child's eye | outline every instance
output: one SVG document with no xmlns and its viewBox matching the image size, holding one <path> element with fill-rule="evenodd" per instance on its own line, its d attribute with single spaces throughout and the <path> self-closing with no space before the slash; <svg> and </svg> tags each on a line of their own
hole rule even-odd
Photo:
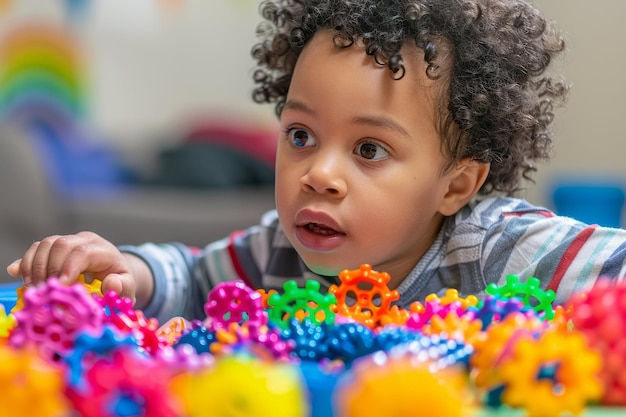
<svg viewBox="0 0 626 417">
<path fill-rule="evenodd" d="M 298 147 L 315 146 L 316 142 L 313 136 L 306 130 L 299 128 L 292 128 L 287 131 L 288 139 L 294 146 Z"/>
<path fill-rule="evenodd" d="M 373 142 L 363 142 L 358 144 L 354 152 L 359 156 L 365 159 L 372 160 L 379 160 L 387 158 L 389 155 L 388 151 L 381 145 Z"/>
</svg>

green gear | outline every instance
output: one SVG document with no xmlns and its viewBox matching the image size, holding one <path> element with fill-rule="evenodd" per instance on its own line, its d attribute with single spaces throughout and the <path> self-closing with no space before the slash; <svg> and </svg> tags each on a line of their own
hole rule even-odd
<svg viewBox="0 0 626 417">
<path fill-rule="evenodd" d="M 330 293 L 324 294 L 320 294 L 320 282 L 313 280 L 306 280 L 304 288 L 299 288 L 296 280 L 289 280 L 283 284 L 283 294 L 274 293 L 269 296 L 268 301 L 268 315 L 269 321 L 282 329 L 288 329 L 291 318 L 297 318 L 299 312 L 310 319 L 312 323 L 318 325 L 324 322 L 328 324 L 334 324 L 335 314 L 331 307 L 337 304 L 335 295 Z M 322 318 L 318 315 L 319 311 L 324 313 Z"/>
<path fill-rule="evenodd" d="M 515 297 L 520 299 L 527 306 L 531 307 L 535 312 L 539 313 L 543 312 L 545 320 L 550 320 L 554 318 L 554 313 L 553 302 L 555 301 L 556 295 L 553 290 L 542 290 L 540 286 L 541 282 L 535 277 L 529 277 L 526 282 L 520 282 L 518 276 L 509 274 L 506 278 L 506 285 L 498 286 L 494 283 L 489 284 L 486 288 L 485 292 L 490 295 L 500 298 L 510 298 Z M 530 302 L 534 300 L 538 302 L 533 306 Z"/>
</svg>

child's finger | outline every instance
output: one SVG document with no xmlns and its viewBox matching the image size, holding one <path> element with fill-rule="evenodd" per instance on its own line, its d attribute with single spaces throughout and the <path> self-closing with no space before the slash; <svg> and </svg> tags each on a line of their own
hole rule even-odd
<svg viewBox="0 0 626 417">
<path fill-rule="evenodd" d="M 109 274 L 102 282 L 102 292 L 105 293 L 109 291 L 113 291 L 121 297 L 125 297 L 130 298 L 134 306 L 136 300 L 135 299 L 135 294 L 134 285 L 132 285 L 132 277 L 126 274 Z"/>
<path fill-rule="evenodd" d="M 31 266 L 32 279 L 34 283 L 45 282 L 49 277 L 54 276 L 58 277 L 65 258 L 71 250 L 67 237 L 61 236 L 49 236 L 40 241 L 32 259 Z"/>
<path fill-rule="evenodd" d="M 14 261 L 10 264 L 8 265 L 6 269 L 8 274 L 13 277 L 18 277 L 20 274 L 20 270 L 21 258 Z"/>
<path fill-rule="evenodd" d="M 90 259 L 89 245 L 81 236 L 75 235 L 61 236 L 55 239 L 49 249 L 46 257 L 42 250 L 38 251 L 42 253 L 42 258 L 46 260 L 47 268 L 46 279 L 52 276 L 58 277 L 63 282 L 65 277 L 70 277 L 67 283 L 74 283 L 77 279 L 79 274 L 89 270 L 90 264 L 89 257 Z M 45 240 L 41 243 L 44 244 Z"/>
<path fill-rule="evenodd" d="M 25 285 L 30 285 L 36 282 L 33 277 L 33 263 L 37 252 L 41 243 L 40 241 L 35 241 L 28 249 L 23 256 L 19 265 L 20 272 L 19 272 L 22 276 L 23 281 Z"/>
</svg>

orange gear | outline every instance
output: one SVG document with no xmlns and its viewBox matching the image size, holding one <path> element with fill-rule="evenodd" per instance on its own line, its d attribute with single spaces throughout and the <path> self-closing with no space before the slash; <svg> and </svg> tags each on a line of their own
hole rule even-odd
<svg viewBox="0 0 626 417">
<path fill-rule="evenodd" d="M 182 317 L 178 316 L 170 319 L 164 324 L 159 327 L 156 333 L 159 339 L 167 341 L 168 345 L 174 345 L 179 338 L 188 330 L 186 329 L 191 329 L 191 323 Z"/>
<path fill-rule="evenodd" d="M 399 299 L 399 294 L 397 290 L 390 290 L 387 284 L 391 278 L 388 273 L 373 271 L 370 264 L 362 264 L 358 270 L 342 270 L 339 275 L 340 285 L 331 285 L 328 291 L 336 297 L 336 314 L 351 318 L 371 328 L 377 327 L 382 317 L 390 312 L 391 303 Z M 353 299 L 355 300 L 351 305 L 348 301 Z"/>
<path fill-rule="evenodd" d="M 39 355 L 34 345 L 18 350 L 4 344 L 0 344 L 0 363 L 2 363 L 2 372 L 0 372 L 0 382 L 3 387 L 0 394 L 3 406 L 3 415 L 28 416 L 61 416 L 70 411 L 71 405 L 63 394 L 64 378 L 60 367 L 54 366 Z"/>
<path fill-rule="evenodd" d="M 542 331 L 545 327 L 546 322 L 535 316 L 529 318 L 520 313 L 507 316 L 501 322 L 490 325 L 485 332 L 476 336 L 473 340 L 474 353 L 470 359 L 470 364 L 472 369 L 471 374 L 473 381 L 477 388 L 485 390 L 490 390 L 503 384 L 499 369 L 500 362 L 506 358 L 510 353 L 511 347 L 522 334 Z"/>
<path fill-rule="evenodd" d="M 568 333 L 551 328 L 536 338 L 526 335 L 517 340 L 510 355 L 500 366 L 500 374 L 505 386 L 502 396 L 503 403 L 513 407 L 523 407 L 529 417 L 569 415 L 579 415 L 589 403 L 599 400 L 602 394 L 602 385 L 599 375 L 601 367 L 601 358 L 597 352 L 589 348 L 583 335 L 575 332 Z"/>
<path fill-rule="evenodd" d="M 382 315 L 379 321 L 379 325 L 385 327 L 383 326 L 391 325 L 404 326 L 410 317 L 410 312 L 407 310 L 399 308 L 397 305 L 392 305 L 388 313 Z"/>
<path fill-rule="evenodd" d="M 268 305 L 268 300 L 271 295 L 275 293 L 279 293 L 274 289 L 271 289 L 266 291 L 265 289 L 257 289 L 257 290 L 261 295 L 262 308 L 266 309 L 270 308 L 269 303 Z"/>
<path fill-rule="evenodd" d="M 223 355 L 231 353 L 231 347 L 242 341 L 244 339 L 248 337 L 249 333 L 249 329 L 246 323 L 241 325 L 232 321 L 227 328 L 217 329 L 216 332 L 216 341 L 210 345 L 210 352 L 215 355 Z"/>
<path fill-rule="evenodd" d="M 435 315 L 431 318 L 430 323 L 423 326 L 422 331 L 426 334 L 435 334 L 439 335 L 444 334 L 450 338 L 461 340 L 472 345 L 474 340 L 477 340 L 482 332 L 482 322 L 467 315 L 463 315 L 459 316 L 457 312 L 451 311 L 444 317 Z"/>
<path fill-rule="evenodd" d="M 423 314 L 425 310 L 425 305 L 418 301 L 414 301 L 416 302 L 411 303 L 409 307 L 409 309 L 410 313 L 421 314 Z"/>
<path fill-rule="evenodd" d="M 385 356 L 381 351 L 378 354 L 366 357 L 356 362 L 350 373 L 346 383 L 340 382 L 336 388 L 336 407 L 338 414 L 344 417 L 363 417 L 376 416 L 381 417 L 404 416 L 431 416 L 464 417 L 474 401 L 464 375 L 460 369 L 451 366 L 434 372 L 427 362 L 418 364 L 410 356 L 402 357 Z"/>
</svg>

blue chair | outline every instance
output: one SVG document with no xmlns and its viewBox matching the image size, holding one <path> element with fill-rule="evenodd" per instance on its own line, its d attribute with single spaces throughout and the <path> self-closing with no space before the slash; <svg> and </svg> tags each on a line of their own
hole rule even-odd
<svg viewBox="0 0 626 417">
<path fill-rule="evenodd" d="M 556 183 L 552 190 L 552 203 L 557 214 L 573 218 L 589 224 L 596 224 L 608 227 L 622 227 L 622 221 L 625 198 L 625 191 L 622 184 L 611 180 L 599 180 L 563 181 Z"/>
</svg>

